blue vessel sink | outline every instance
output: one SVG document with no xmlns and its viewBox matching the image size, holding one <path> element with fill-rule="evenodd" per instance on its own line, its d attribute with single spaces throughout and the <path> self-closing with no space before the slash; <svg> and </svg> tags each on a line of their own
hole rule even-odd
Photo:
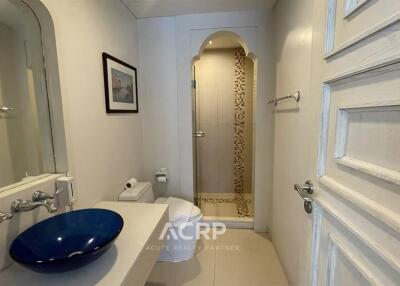
<svg viewBox="0 0 400 286">
<path fill-rule="evenodd" d="M 37 272 L 51 273 L 69 271 L 85 265 L 95 260 L 111 247 L 112 243 L 120 233 L 124 224 L 123 219 L 118 213 L 104 209 L 84 209 L 61 214 L 45 220 L 39 223 L 34 225 L 19 235 L 12 243 L 9 252 L 11 257 L 17 262 Z"/>
</svg>

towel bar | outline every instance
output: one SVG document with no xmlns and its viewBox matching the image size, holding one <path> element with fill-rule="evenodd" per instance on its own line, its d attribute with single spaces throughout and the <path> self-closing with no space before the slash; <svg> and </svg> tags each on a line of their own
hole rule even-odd
<svg viewBox="0 0 400 286">
<path fill-rule="evenodd" d="M 300 100 L 300 96 L 301 97 L 300 91 L 297 91 L 295 95 L 290 95 L 283 97 L 277 98 L 273 100 L 268 101 L 267 103 L 269 104 L 274 103 L 276 105 L 277 105 L 279 101 L 292 98 L 297 102 L 301 101 Z"/>
</svg>

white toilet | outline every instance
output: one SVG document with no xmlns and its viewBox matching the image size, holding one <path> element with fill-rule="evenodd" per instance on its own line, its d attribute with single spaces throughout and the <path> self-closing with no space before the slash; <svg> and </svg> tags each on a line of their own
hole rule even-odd
<svg viewBox="0 0 400 286">
<path fill-rule="evenodd" d="M 123 191 L 119 196 L 119 201 L 126 201 L 142 203 L 154 203 L 169 204 L 169 214 L 171 226 L 169 228 L 165 238 L 165 244 L 162 249 L 158 260 L 161 261 L 178 262 L 187 260 L 193 257 L 196 249 L 198 234 L 197 232 L 199 228 L 198 224 L 202 221 L 202 214 L 199 208 L 195 205 L 191 206 L 184 200 L 172 198 L 159 198 L 155 200 L 154 194 L 151 183 L 147 182 L 138 182 L 134 188 Z M 186 217 L 182 217 L 182 213 L 178 213 L 180 209 L 184 209 L 188 210 Z M 183 233 L 182 237 L 178 234 Z M 190 209 L 186 208 L 190 206 Z"/>
</svg>

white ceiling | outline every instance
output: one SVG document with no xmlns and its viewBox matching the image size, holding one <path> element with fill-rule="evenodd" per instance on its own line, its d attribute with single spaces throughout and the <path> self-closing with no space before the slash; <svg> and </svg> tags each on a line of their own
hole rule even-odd
<svg viewBox="0 0 400 286">
<path fill-rule="evenodd" d="M 256 10 L 270 8 L 274 5 L 277 0 L 122 0 L 137 18 L 155 17 L 172 16 L 190 14 L 237 11 L 252 10 Z"/>
</svg>

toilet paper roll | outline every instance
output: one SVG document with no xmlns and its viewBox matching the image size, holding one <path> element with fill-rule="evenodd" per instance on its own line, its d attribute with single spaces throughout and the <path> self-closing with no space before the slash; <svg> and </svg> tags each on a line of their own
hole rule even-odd
<svg viewBox="0 0 400 286">
<path fill-rule="evenodd" d="M 137 180 L 136 178 L 132 178 L 128 180 L 125 184 L 125 190 L 129 189 L 133 189 L 137 184 Z"/>
</svg>

